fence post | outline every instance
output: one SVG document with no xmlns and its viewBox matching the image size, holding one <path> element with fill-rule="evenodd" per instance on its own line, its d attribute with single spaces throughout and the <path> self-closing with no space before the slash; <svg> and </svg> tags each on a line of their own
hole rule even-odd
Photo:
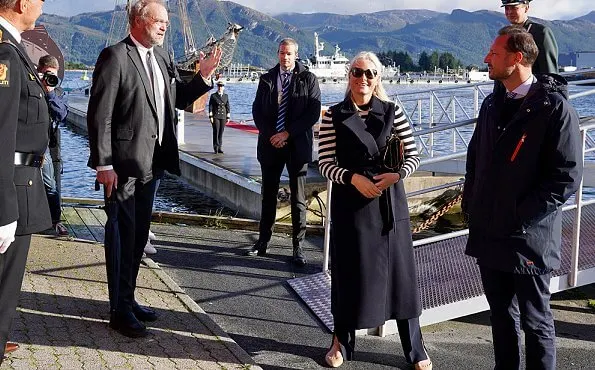
<svg viewBox="0 0 595 370">
<path fill-rule="evenodd" d="M 579 187 L 575 195 L 575 201 L 576 207 L 575 218 L 573 228 L 573 234 L 571 250 L 571 264 L 568 279 L 568 283 L 569 287 L 576 287 L 578 278 L 578 270 L 580 243 L 582 209 L 582 202 L 583 184 L 584 176 L 582 176 L 580 182 Z M 584 165 L 586 144 L 587 130 L 581 130 L 581 137 L 582 159 L 583 166 Z"/>
</svg>

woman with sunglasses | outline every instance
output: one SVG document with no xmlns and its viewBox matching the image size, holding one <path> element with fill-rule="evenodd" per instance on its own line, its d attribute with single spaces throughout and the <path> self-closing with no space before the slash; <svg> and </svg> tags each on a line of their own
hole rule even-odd
<svg viewBox="0 0 595 370">
<path fill-rule="evenodd" d="M 411 175 L 419 165 L 419 158 L 411 128 L 401 108 L 390 102 L 382 85 L 379 73 L 381 65 L 376 55 L 370 52 L 359 52 L 351 62 L 348 85 L 344 101 L 330 108 L 323 117 L 319 133 L 319 167 L 321 174 L 333 182 L 331 206 L 331 309 L 334 321 L 334 332 L 331 346 L 325 358 L 329 366 L 336 367 L 353 358 L 356 329 L 373 328 L 383 325 L 387 320 L 396 319 L 406 360 L 418 370 L 431 370 L 432 364 L 424 346 L 418 318 L 422 314 L 414 260 L 408 208 L 402 180 Z M 404 144 L 404 163 L 400 169 L 392 171 L 383 170 L 381 152 L 391 131 L 395 132 Z"/>
</svg>

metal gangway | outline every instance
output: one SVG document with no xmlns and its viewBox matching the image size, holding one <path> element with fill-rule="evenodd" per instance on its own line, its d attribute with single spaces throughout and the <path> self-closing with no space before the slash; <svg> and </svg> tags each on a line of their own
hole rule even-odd
<svg viewBox="0 0 595 370">
<path fill-rule="evenodd" d="M 447 87 L 423 91 L 407 92 L 396 97 L 395 101 L 403 107 L 413 126 L 419 152 L 422 157 L 420 169 L 463 174 L 468 142 L 472 134 L 481 102 L 492 90 L 492 83 L 480 83 L 456 87 Z M 415 240 L 413 244 L 423 311 L 419 322 L 424 326 L 484 311 L 489 309 L 483 290 L 476 259 L 465 255 L 464 251 L 469 231 L 465 229 L 451 233 Z M 587 165 L 578 191 L 563 208 L 563 218 L 561 268 L 553 272 L 550 289 L 553 293 L 595 282 L 595 199 L 583 199 L 584 181 L 586 177 L 595 178 L 595 165 Z M 330 307 L 330 272 L 329 268 L 330 202 L 332 183 L 328 182 L 326 207 L 323 272 L 289 280 L 289 284 L 329 331 L 334 330 Z M 583 159 L 592 157 L 595 150 L 595 117 L 581 117 L 580 128 Z M 398 332 L 394 319 L 377 328 L 358 331 L 358 334 L 386 335 Z M 407 198 L 460 185 L 464 181 L 457 181 L 408 193 Z M 571 100 L 595 94 L 595 88 L 571 94 Z M 462 91 L 472 97 L 471 104 L 463 104 L 462 99 L 458 94 Z M 579 81 L 570 85 L 581 85 Z"/>
</svg>

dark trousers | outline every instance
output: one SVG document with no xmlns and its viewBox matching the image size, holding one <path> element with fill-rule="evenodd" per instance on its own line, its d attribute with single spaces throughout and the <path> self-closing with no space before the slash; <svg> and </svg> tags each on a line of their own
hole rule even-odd
<svg viewBox="0 0 595 370">
<path fill-rule="evenodd" d="M 397 326 L 405 358 L 408 363 L 413 364 L 425 360 L 429 358 L 424 344 L 418 317 L 417 318 L 405 319 L 397 320 Z M 355 349 L 355 330 L 350 330 L 342 327 L 335 324 L 335 334 L 341 345 L 342 353 L 348 360 L 352 360 Z"/>
<path fill-rule="evenodd" d="M 555 369 L 556 361 L 555 336 L 554 320 L 549 304 L 551 294 L 549 288 L 551 274 L 537 275 L 516 274 L 494 270 L 480 266 L 483 287 L 490 307 L 496 370 L 513 370 L 520 369 L 521 343 L 520 327 L 525 332 L 526 364 L 526 369 Z"/>
<path fill-rule="evenodd" d="M 0 254 L 0 365 L 2 362 L 6 343 L 8 339 L 13 318 L 16 313 L 16 309 L 21 291 L 21 287 L 25 269 L 26 262 L 31 240 L 31 235 L 16 236 L 15 240 L 4 254 Z"/>
<path fill-rule="evenodd" d="M 267 165 L 261 165 L 262 179 L 262 188 L 261 192 L 262 198 L 261 217 L 259 227 L 259 241 L 266 243 L 270 241 L 276 216 L 277 196 L 280 182 L 280 178 L 284 167 L 287 165 L 290 183 L 290 190 L 291 194 L 290 198 L 292 223 L 292 241 L 294 246 L 298 246 L 305 239 L 306 225 L 306 204 L 305 187 L 307 171 L 307 163 L 299 167 L 290 165 L 282 157 L 276 159 L 275 163 Z"/>
<path fill-rule="evenodd" d="M 42 168 L 42 177 L 45 189 L 50 211 L 53 225 L 54 224 L 61 221 L 61 209 L 60 176 L 60 168 L 56 168 L 55 166 L 61 166 L 61 161 L 54 161 L 50 153 L 50 149 L 47 149 L 44 155 L 44 162 Z"/>
<path fill-rule="evenodd" d="M 135 178 L 119 178 L 118 189 L 112 192 L 111 198 L 105 200 L 105 209 L 107 216 L 107 221 L 105 227 L 105 250 L 107 277 L 111 311 L 124 312 L 131 311 L 134 300 L 134 293 L 136 286 L 136 282 L 144 248 L 147 241 L 157 180 L 160 176 L 156 176 L 146 183 Z"/>
<path fill-rule="evenodd" d="M 224 130 L 227 120 L 218 118 L 213 118 L 212 124 L 213 134 L 213 147 L 215 151 L 216 151 L 222 148 L 222 139 Z"/>
</svg>

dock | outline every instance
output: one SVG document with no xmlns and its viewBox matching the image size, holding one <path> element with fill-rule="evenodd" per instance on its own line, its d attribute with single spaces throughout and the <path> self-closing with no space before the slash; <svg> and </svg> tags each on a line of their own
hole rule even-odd
<svg viewBox="0 0 595 370">
<path fill-rule="evenodd" d="M 212 148 L 212 126 L 206 117 L 186 112 L 184 112 L 183 141 L 179 146 L 182 178 L 205 194 L 238 211 L 246 217 L 260 220 L 261 198 L 261 177 L 260 166 L 256 158 L 257 132 L 253 126 L 238 124 L 234 124 L 227 126 L 224 134 L 224 154 L 214 154 Z M 73 94 L 68 96 L 68 102 L 70 109 L 67 122 L 83 132 L 87 132 L 86 116 L 88 101 L 88 97 L 81 94 Z M 307 176 L 307 189 L 324 189 L 327 181 L 319 173 L 316 167 L 309 166 Z M 281 186 L 289 187 L 289 178 L 285 168 L 281 178 Z"/>
<path fill-rule="evenodd" d="M 242 252 L 254 241 L 257 233 L 250 231 L 160 223 L 153 223 L 151 227 L 159 239 L 155 243 L 159 253 L 143 260 L 138 279 L 137 298 L 141 304 L 154 306 L 161 318 L 148 326 L 149 336 L 141 339 L 129 339 L 108 328 L 108 300 L 101 232 L 105 215 L 97 205 L 85 207 L 65 205 L 62 210 L 72 237 L 33 236 L 19 307 L 10 339 L 20 344 L 20 349 L 8 356 L 0 369 L 156 369 L 163 370 L 194 369 L 214 370 L 225 369 L 325 369 L 324 358 L 332 337 L 319 319 L 312 315 L 288 285 L 288 280 L 321 272 L 321 236 L 307 236 L 305 252 L 310 264 L 301 269 L 290 265 L 291 239 L 279 234 L 272 235 L 270 255 L 263 257 L 245 257 Z M 489 315 L 484 313 L 423 327 L 424 340 L 435 367 L 441 369 L 487 369 L 493 367 L 493 359 Z M 588 299 L 595 299 L 595 283 L 577 290 L 554 294 L 552 301 L 556 328 L 558 355 L 557 368 L 590 369 L 595 362 L 595 309 L 588 306 Z M 344 365 L 345 369 L 360 370 L 410 369 L 403 356 L 398 335 L 384 337 L 362 336 L 357 339 L 356 361 Z"/>
</svg>

